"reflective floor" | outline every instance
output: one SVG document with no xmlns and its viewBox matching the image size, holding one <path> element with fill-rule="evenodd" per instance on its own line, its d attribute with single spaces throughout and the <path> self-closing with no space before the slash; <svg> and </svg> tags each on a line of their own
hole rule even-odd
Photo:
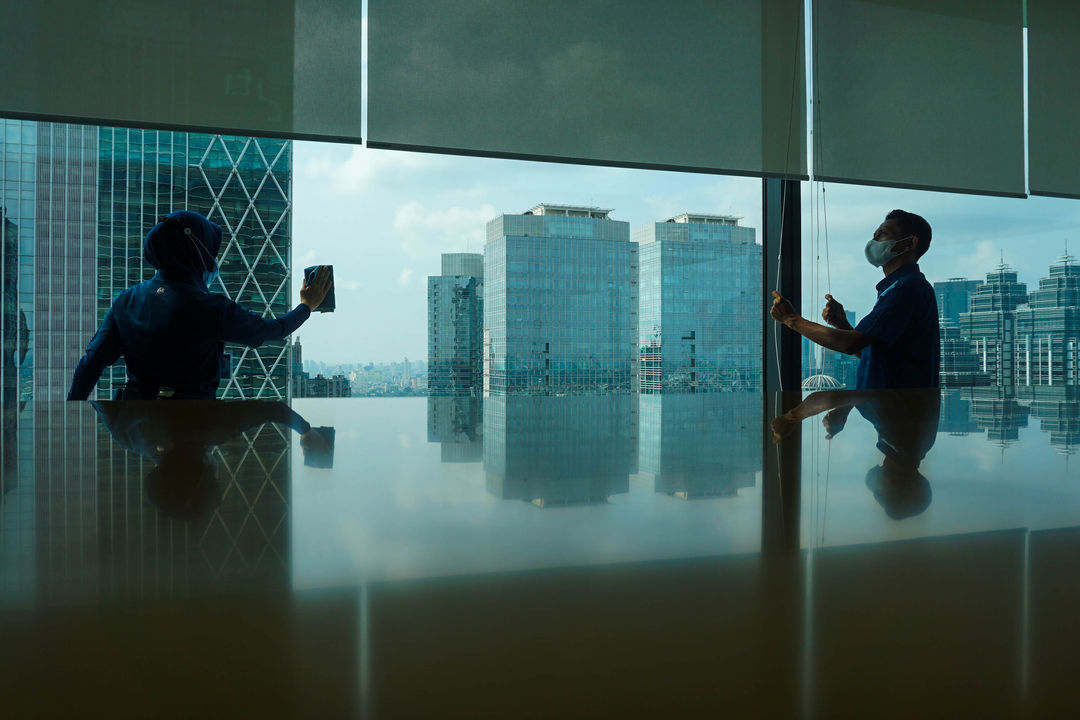
<svg viewBox="0 0 1080 720">
<path fill-rule="evenodd" d="M 44 403 L 3 407 L 0 446 L 4 483 L 0 515 L 0 693 L 7 717 L 182 717 L 262 714 L 268 717 L 1061 717 L 1080 713 L 1073 658 L 1080 641 L 1080 457 L 1080 399 L 1067 388 L 1042 388 L 1029 395 L 985 389 L 939 393 L 712 394 L 647 396 L 303 400 L 285 403 Z"/>
</svg>

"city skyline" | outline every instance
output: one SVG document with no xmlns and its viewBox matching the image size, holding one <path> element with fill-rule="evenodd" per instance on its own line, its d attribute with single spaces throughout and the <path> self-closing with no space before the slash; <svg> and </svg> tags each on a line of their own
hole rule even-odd
<svg viewBox="0 0 1080 720">
<path fill-rule="evenodd" d="M 380 362 L 423 357 L 427 347 L 425 282 L 428 276 L 439 275 L 441 253 L 483 251 L 485 222 L 501 213 L 519 213 L 541 200 L 614 209 L 612 217 L 636 228 L 688 211 L 743 217 L 741 224 L 761 232 L 761 181 L 753 178 L 440 155 L 296 142 L 294 232 L 297 267 L 322 262 L 334 263 L 339 310 L 335 319 L 303 331 L 310 356 L 329 363 Z M 1002 254 L 1031 283 L 1059 255 L 1080 226 L 1080 208 L 1067 200 L 1041 197 L 1014 199 L 828 183 L 826 211 L 822 212 L 822 184 L 802 183 L 803 312 L 807 317 L 817 317 L 827 291 L 862 318 L 873 307 L 879 271 L 866 264 L 862 247 L 889 210 L 903 208 L 927 217 L 934 230 L 933 246 L 921 265 L 931 283 L 994 266 Z"/>
</svg>

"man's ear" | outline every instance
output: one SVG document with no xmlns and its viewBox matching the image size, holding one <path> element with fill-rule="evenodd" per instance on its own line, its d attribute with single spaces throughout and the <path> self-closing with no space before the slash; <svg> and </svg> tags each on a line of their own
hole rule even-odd
<svg viewBox="0 0 1080 720">
<path fill-rule="evenodd" d="M 921 245 L 921 239 L 916 235 L 911 235 L 907 240 L 903 241 L 900 245 L 902 249 L 901 254 L 914 251 L 916 256 L 918 258 Z"/>
</svg>

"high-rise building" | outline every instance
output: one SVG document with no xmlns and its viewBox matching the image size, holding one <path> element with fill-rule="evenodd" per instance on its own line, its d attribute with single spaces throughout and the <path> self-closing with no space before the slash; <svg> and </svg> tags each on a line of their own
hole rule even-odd
<svg viewBox="0 0 1080 720">
<path fill-rule="evenodd" d="M 288 140 L 104 127 L 99 129 L 97 317 L 101 319 L 119 292 L 151 276 L 154 271 L 143 259 L 142 239 L 160 216 L 182 209 L 200 212 L 223 228 L 223 242 L 219 257 L 221 275 L 211 290 L 223 294 L 258 314 L 273 318 L 287 312 L 296 304 L 291 292 L 291 202 L 292 142 Z M 232 376 L 223 380 L 218 395 L 227 398 L 288 398 L 289 342 L 282 340 L 265 343 L 257 349 L 227 344 Z M 127 379 L 122 361 L 101 377 L 97 396 L 107 397 Z"/>
<path fill-rule="evenodd" d="M 1016 272 L 1003 263 L 987 274 L 986 282 L 975 289 L 970 299 L 970 311 L 960 314 L 959 325 L 961 335 L 968 339 L 978 358 L 978 372 L 989 373 L 992 385 L 1011 386 L 1014 379 L 1014 337 L 1017 307 L 1027 302 L 1027 285 L 1018 281 Z"/>
<path fill-rule="evenodd" d="M 483 255 L 470 253 L 442 254 L 442 274 L 428 277 L 428 395 L 460 396 L 479 395 L 482 390 L 482 374 L 481 363 L 483 320 Z"/>
<path fill-rule="evenodd" d="M 759 388 L 761 384 L 761 246 L 755 242 L 755 229 L 738 225 L 738 217 L 686 213 L 635 230 L 632 237 L 639 247 L 639 316 L 638 350 L 641 393 L 678 392 L 707 392 Z"/>
<path fill-rule="evenodd" d="M 948 320 L 954 323 L 959 323 L 960 314 L 970 311 L 970 297 L 982 283 L 982 281 L 963 278 L 951 278 L 947 281 L 937 282 L 933 284 L 938 306 L 939 318 Z"/>
<path fill-rule="evenodd" d="M 636 381 L 637 245 L 630 242 L 628 223 L 611 219 L 606 209 L 561 205 L 541 204 L 520 215 L 504 214 L 488 222 L 484 259 L 483 377 L 485 394 L 631 393 Z"/>
<path fill-rule="evenodd" d="M 1017 385 L 1080 385 L 1080 278 L 1080 267 L 1075 264 L 1073 257 L 1065 255 L 1049 268 L 1049 276 L 1040 279 L 1038 289 L 1030 293 L 1027 304 L 1018 308 L 1015 314 L 1016 330 L 1015 345 Z"/>
<path fill-rule="evenodd" d="M 5 347 L 15 347 L 22 395 L 40 400 L 63 399 L 79 357 L 117 294 L 154 273 L 143 257 L 141 240 L 160 216 L 182 208 L 202 212 L 224 228 L 220 278 L 215 288 L 253 311 L 274 316 L 290 310 L 291 188 L 291 141 L 10 120 L 3 122 L 5 170 L 0 191 L 3 203 L 5 301 L 14 301 L 1 320 Z M 288 344 L 281 340 L 253 349 L 230 345 L 232 376 L 223 382 L 219 394 L 224 397 L 287 397 Z M 106 398 L 127 379 L 122 361 L 104 373 L 98 384 L 98 398 Z M 4 385 L 13 376 L 5 357 Z"/>
</svg>

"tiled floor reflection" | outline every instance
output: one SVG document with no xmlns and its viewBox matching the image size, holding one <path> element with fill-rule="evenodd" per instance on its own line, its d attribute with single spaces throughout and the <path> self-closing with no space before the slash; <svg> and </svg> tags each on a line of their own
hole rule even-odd
<svg viewBox="0 0 1080 720">
<path fill-rule="evenodd" d="M 750 395 L 302 400 L 292 404 L 150 404 L 39 403 L 4 408 L 0 449 L 4 468 L 0 531 L 0 694 L 17 717 L 186 717 L 228 714 L 303 717 L 1064 717 L 1080 708 L 1071 659 L 1080 640 L 1075 562 L 1080 546 L 1079 402 L 1066 390 L 1027 395 L 975 389 L 926 398 L 809 398 L 802 419 L 775 423 L 762 407 L 792 409 L 801 398 Z"/>
</svg>

